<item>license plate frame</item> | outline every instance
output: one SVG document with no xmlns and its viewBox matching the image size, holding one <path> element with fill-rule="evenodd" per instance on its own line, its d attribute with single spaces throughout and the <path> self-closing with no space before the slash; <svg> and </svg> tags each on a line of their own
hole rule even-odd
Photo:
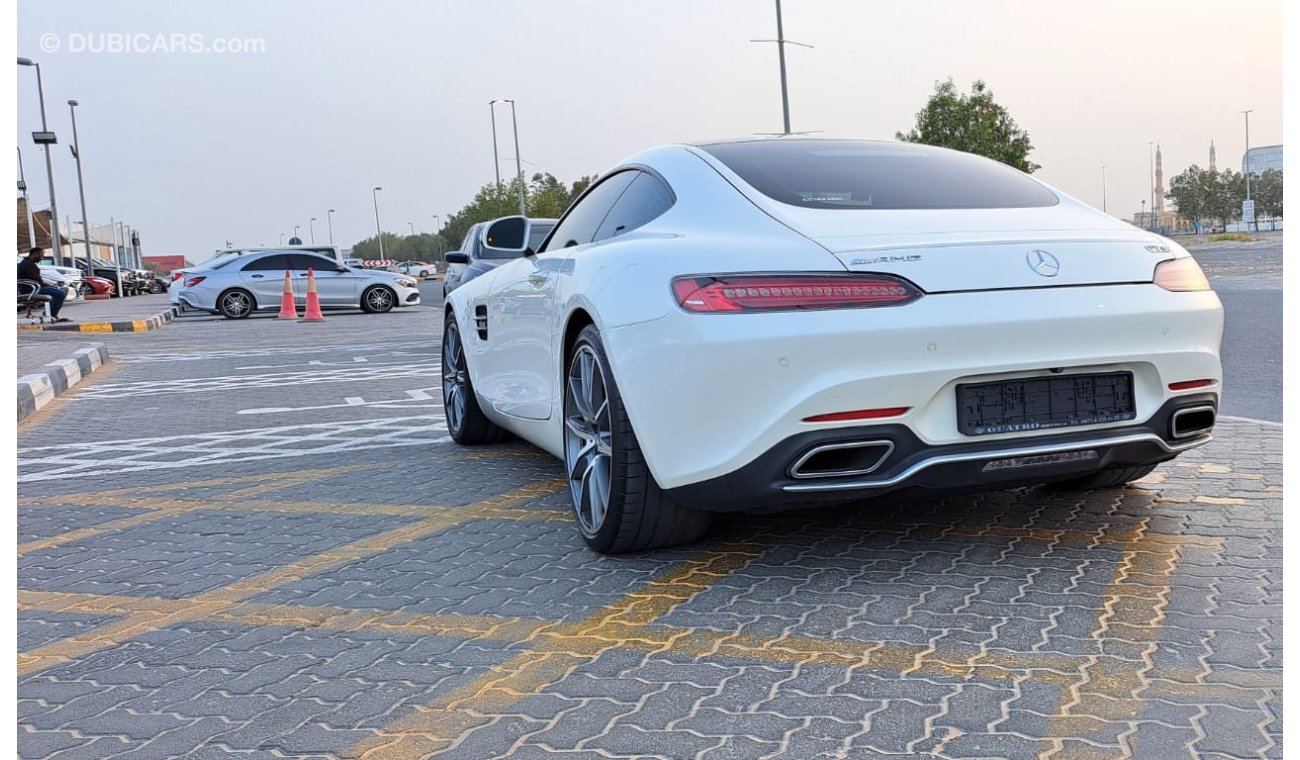
<svg viewBox="0 0 1300 760">
<path fill-rule="evenodd" d="M 955 392 L 959 432 L 967 436 L 1066 428 L 1136 419 L 1136 403 L 1133 395 L 1134 377 L 1132 372 L 1108 372 L 1055 375 L 957 384 Z"/>
</svg>

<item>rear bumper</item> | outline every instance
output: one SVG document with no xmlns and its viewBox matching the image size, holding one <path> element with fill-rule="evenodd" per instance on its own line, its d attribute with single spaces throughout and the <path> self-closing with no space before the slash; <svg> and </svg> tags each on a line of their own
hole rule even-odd
<svg viewBox="0 0 1300 760">
<path fill-rule="evenodd" d="M 860 500 L 903 489 L 964 489 L 1003 488 L 1071 478 L 1110 468 L 1149 465 L 1167 461 L 1184 451 L 1209 443 L 1210 432 L 1181 437 L 1174 435 L 1173 422 L 1190 410 L 1212 408 L 1217 416 L 1218 394 L 1202 393 L 1171 399 L 1146 421 L 1121 427 L 1013 439 L 981 440 L 945 445 L 924 444 L 907 426 L 896 423 L 804 432 L 785 439 L 742 468 L 722 476 L 666 490 L 667 495 L 696 509 L 721 512 L 773 507 L 814 506 L 828 502 Z M 888 454 L 868 473 L 821 478 L 793 477 L 792 468 L 816 449 L 861 441 L 888 442 Z"/>
</svg>

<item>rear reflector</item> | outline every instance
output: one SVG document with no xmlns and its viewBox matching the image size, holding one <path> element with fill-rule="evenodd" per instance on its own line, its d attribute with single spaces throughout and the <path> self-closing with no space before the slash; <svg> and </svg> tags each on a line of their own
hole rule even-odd
<svg viewBox="0 0 1300 760">
<path fill-rule="evenodd" d="M 1179 391 L 1205 387 L 1212 385 L 1213 381 L 1209 379 L 1194 380 L 1175 382 L 1168 385 L 1169 390 L 1174 391 Z"/>
<path fill-rule="evenodd" d="M 1153 278 L 1154 283 L 1164 289 L 1177 292 L 1198 291 L 1205 291 L 1210 290 L 1210 284 L 1199 266 L 1191 256 L 1163 261 L 1156 266 Z"/>
<path fill-rule="evenodd" d="M 899 416 L 910 410 L 907 406 L 897 408 L 888 408 L 852 411 L 815 415 L 804 419 L 803 422 L 832 422 L 854 420 L 875 419 Z"/>
<path fill-rule="evenodd" d="M 850 275 L 790 275 L 734 274 L 735 275 L 691 276 L 675 278 L 671 285 L 678 304 L 688 311 L 704 313 L 853 308 L 903 305 L 920 297 L 921 291 L 904 280 L 880 274 Z"/>
</svg>

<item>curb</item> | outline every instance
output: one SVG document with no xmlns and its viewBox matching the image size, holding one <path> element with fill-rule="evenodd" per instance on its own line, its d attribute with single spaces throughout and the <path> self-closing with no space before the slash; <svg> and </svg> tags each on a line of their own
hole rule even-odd
<svg viewBox="0 0 1300 760">
<path fill-rule="evenodd" d="M 96 343 L 76 351 L 69 358 L 46 364 L 39 371 L 18 378 L 18 392 L 17 396 L 18 422 L 22 421 L 79 382 L 109 359 L 108 347 L 101 343 Z"/>
<path fill-rule="evenodd" d="M 99 322 L 83 323 L 61 323 L 18 325 L 18 330 L 25 331 L 59 331 L 101 333 L 108 332 L 141 332 L 157 329 L 174 320 L 179 312 L 179 308 L 174 306 L 163 312 L 144 319 L 128 321 Z"/>
</svg>

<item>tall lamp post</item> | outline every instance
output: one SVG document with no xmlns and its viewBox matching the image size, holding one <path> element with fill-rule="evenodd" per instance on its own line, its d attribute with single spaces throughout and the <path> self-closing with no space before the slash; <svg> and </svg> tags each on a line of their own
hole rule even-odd
<svg viewBox="0 0 1300 760">
<path fill-rule="evenodd" d="M 84 187 L 84 180 L 80 155 L 78 133 L 75 115 L 75 110 L 79 103 L 76 99 L 71 99 L 67 101 L 70 111 L 74 142 L 72 147 L 77 169 L 80 203 L 81 205 L 87 272 L 91 272 L 91 237 L 86 206 Z"/>
<path fill-rule="evenodd" d="M 499 101 L 495 100 L 489 101 L 489 105 L 491 117 L 494 158 L 494 168 L 496 185 L 499 191 L 501 184 L 499 165 L 499 158 L 497 142 L 497 135 L 495 123 L 495 103 Z"/>
<path fill-rule="evenodd" d="M 1249 114 L 1253 112 L 1253 109 L 1242 111 L 1245 118 L 1245 135 L 1246 149 L 1243 158 L 1243 173 L 1245 177 L 1246 200 L 1251 201 L 1249 153 L 1250 148 L 1249 139 Z M 1255 229 L 1258 230 L 1258 223 L 1255 221 Z"/>
<path fill-rule="evenodd" d="M 309 226 L 310 240 L 313 245 L 314 243 L 314 223 L 316 220 L 315 216 L 314 217 L 309 218 Z"/>
<path fill-rule="evenodd" d="M 1102 174 L 1103 206 L 1103 213 L 1106 213 L 1107 209 L 1106 202 L 1106 167 L 1104 164 L 1101 166 Z"/>
<path fill-rule="evenodd" d="M 55 260 L 59 265 L 63 265 L 61 242 L 57 223 L 58 217 L 50 145 L 53 141 L 53 135 L 49 133 L 46 116 L 43 92 L 43 84 L 39 64 L 27 58 L 18 57 L 16 65 L 34 67 L 36 71 L 40 104 L 42 128 L 42 134 L 48 136 L 49 140 L 39 141 L 43 146 L 45 154 L 50 201 L 50 213 L 51 245 Z"/>
<path fill-rule="evenodd" d="M 494 112 L 494 104 L 498 102 L 510 103 L 512 118 L 512 125 L 515 148 L 515 155 L 517 170 L 517 177 L 519 185 L 520 216 L 526 216 L 525 191 L 522 169 L 521 156 L 519 147 L 515 101 L 511 99 L 501 98 L 489 102 L 493 109 L 494 139 L 494 158 L 496 154 Z M 499 170 L 498 172 L 498 186 L 499 184 Z"/>
<path fill-rule="evenodd" d="M 412 222 L 408 221 L 408 226 L 410 230 L 410 234 L 413 238 L 415 235 L 414 227 Z"/>
<path fill-rule="evenodd" d="M 380 258 L 384 259 L 384 249 L 382 235 L 382 230 L 380 224 L 379 212 L 377 200 L 377 193 L 382 190 L 382 186 L 376 186 L 372 188 L 372 196 L 374 204 L 375 217 Z"/>
<path fill-rule="evenodd" d="M 332 246 L 334 242 L 332 232 L 332 214 L 335 213 L 335 209 L 330 208 L 327 212 L 327 222 L 329 233 L 329 241 Z"/>
<path fill-rule="evenodd" d="M 28 247 L 34 247 L 36 244 L 34 221 L 29 198 L 27 192 L 27 188 L 23 166 L 21 148 L 17 148 L 20 177 L 18 183 L 18 189 L 21 193 L 24 201 L 28 234 Z"/>
</svg>

